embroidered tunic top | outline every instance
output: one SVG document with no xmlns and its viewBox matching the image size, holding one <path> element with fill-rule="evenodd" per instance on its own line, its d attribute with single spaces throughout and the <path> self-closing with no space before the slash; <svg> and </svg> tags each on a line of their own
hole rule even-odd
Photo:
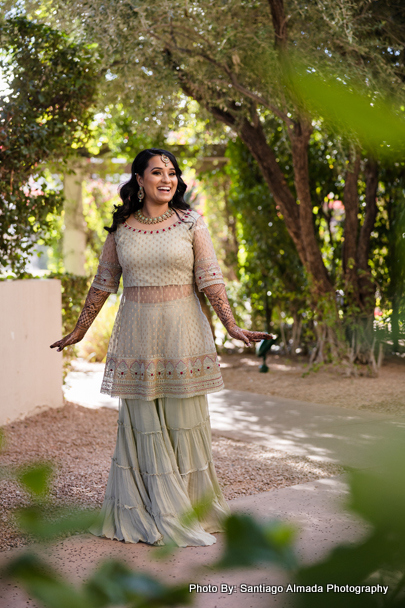
<svg viewBox="0 0 405 608">
<path fill-rule="evenodd" d="M 107 236 L 92 286 L 116 294 L 122 274 L 124 289 L 109 344 L 101 392 L 114 396 L 152 400 L 165 396 L 182 398 L 218 391 L 224 387 L 211 330 L 207 319 L 202 311 L 195 287 L 201 291 L 207 286 L 224 282 L 207 227 L 199 213 L 189 209 L 182 218 L 169 226 L 152 230 L 134 228 L 125 223 L 118 226 L 117 230 Z"/>
</svg>

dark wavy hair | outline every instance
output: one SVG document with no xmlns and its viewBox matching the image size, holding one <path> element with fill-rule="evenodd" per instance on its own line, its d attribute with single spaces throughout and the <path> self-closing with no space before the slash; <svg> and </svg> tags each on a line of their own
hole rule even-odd
<svg viewBox="0 0 405 608">
<path fill-rule="evenodd" d="M 111 227 L 103 227 L 110 233 L 116 231 L 119 224 L 125 222 L 131 214 L 142 208 L 143 203 L 139 201 L 138 196 L 139 186 L 136 178 L 136 174 L 143 176 L 145 170 L 148 165 L 150 159 L 154 156 L 166 155 L 172 163 L 178 179 L 178 185 L 174 197 L 169 203 L 169 208 L 173 208 L 177 216 L 180 217 L 176 210 L 186 210 L 190 209 L 190 205 L 185 201 L 183 197 L 187 187 L 182 178 L 182 172 L 174 155 L 167 150 L 154 148 L 150 148 L 142 151 L 137 155 L 132 164 L 130 180 L 121 186 L 119 192 L 121 198 L 123 202 L 122 205 L 114 205 L 113 220 Z"/>
</svg>

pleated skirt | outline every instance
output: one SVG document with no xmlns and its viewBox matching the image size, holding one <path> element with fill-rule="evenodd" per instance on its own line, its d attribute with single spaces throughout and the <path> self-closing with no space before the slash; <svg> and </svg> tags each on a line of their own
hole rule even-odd
<svg viewBox="0 0 405 608">
<path fill-rule="evenodd" d="M 216 540 L 212 533 L 223 531 L 223 520 L 231 513 L 219 485 L 212 457 L 211 432 L 207 395 L 201 395 L 182 399 L 166 397 L 148 401 L 140 399 L 120 399 L 116 447 L 113 456 L 105 496 L 100 515 L 89 530 L 94 535 L 132 543 L 143 542 L 153 545 L 172 543 L 180 547 L 212 545 Z M 198 505 L 196 518 L 183 517 Z"/>
</svg>

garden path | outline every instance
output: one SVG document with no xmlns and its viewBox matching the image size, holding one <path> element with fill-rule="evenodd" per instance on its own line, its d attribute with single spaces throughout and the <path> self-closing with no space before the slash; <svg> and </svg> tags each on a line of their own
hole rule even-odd
<svg viewBox="0 0 405 608">
<path fill-rule="evenodd" d="M 382 439 L 388 440 L 392 449 L 405 438 L 405 418 L 318 404 L 307 403 L 240 391 L 225 390 L 209 396 L 212 431 L 230 438 L 253 442 L 290 453 L 362 468 L 379 466 L 379 452 L 374 446 Z M 74 536 L 59 542 L 46 550 L 51 554 L 53 563 L 72 580 L 77 582 L 86 578 L 100 559 L 118 557 L 137 569 L 143 569 L 169 582 L 218 586 L 218 591 L 197 594 L 195 606 L 199 608 L 261 608 L 265 606 L 290 606 L 294 598 L 293 593 L 243 592 L 240 585 L 288 585 L 289 581 L 284 573 L 275 568 L 235 571 L 218 573 L 210 569 L 210 564 L 220 555 L 223 544 L 223 534 L 217 534 L 217 544 L 210 547 L 192 547 L 178 550 L 165 562 L 154 559 L 156 548 L 142 544 L 130 545 L 93 537 L 89 535 Z M 297 547 L 299 557 L 305 562 L 314 562 L 339 543 L 352 541 L 366 533 L 366 526 L 343 508 L 348 491 L 344 476 L 338 476 L 261 493 L 229 501 L 232 510 L 246 512 L 264 519 L 276 517 L 294 523 L 299 529 Z M 102 370 L 86 372 L 75 371 L 69 378 L 65 398 L 90 407 L 117 407 L 116 401 L 103 396 L 98 400 L 99 375 Z M 36 604 L 11 584 L 0 597 L 2 608 L 33 608 Z M 232 594 L 221 591 L 221 584 L 235 587 Z"/>
</svg>

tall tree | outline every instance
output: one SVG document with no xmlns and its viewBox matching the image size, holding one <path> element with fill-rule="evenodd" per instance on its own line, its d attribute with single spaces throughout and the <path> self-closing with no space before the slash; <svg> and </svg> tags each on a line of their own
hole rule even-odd
<svg viewBox="0 0 405 608">
<path fill-rule="evenodd" d="M 206 115 L 237 134 L 255 158 L 308 277 L 315 305 L 326 299 L 334 306 L 336 287 L 343 287 L 346 312 L 372 321 L 375 289 L 369 266 L 370 236 L 375 222 L 378 179 L 378 165 L 372 154 L 364 151 L 356 137 L 343 138 L 340 143 L 345 156 L 338 181 L 344 183 L 344 247 L 339 247 L 343 286 L 322 254 L 319 227 L 314 209 L 313 185 L 309 167 L 310 144 L 316 124 L 322 123 L 322 111 L 311 116 L 291 93 L 286 74 L 299 56 L 308 69 L 317 71 L 326 64 L 329 71 L 349 88 L 355 83 L 363 84 L 372 102 L 384 93 L 404 91 L 404 38 L 405 8 L 400 0 L 380 0 L 376 2 L 344 0 L 338 3 L 328 0 L 303 3 L 297 0 L 225 0 L 221 2 L 198 0 L 118 2 L 106 4 L 100 0 L 56 0 L 60 9 L 54 18 L 63 26 L 70 26 L 65 17 L 68 13 L 72 32 L 96 42 L 107 80 L 106 92 L 121 100 L 137 116 L 138 124 L 150 130 L 172 120 L 174 115 L 181 120 L 185 95 L 199 102 Z M 292 183 L 272 143 L 273 129 L 281 129 L 288 143 Z"/>
<path fill-rule="evenodd" d="M 344 0 L 340 3 L 324 0 L 303 4 L 297 0 L 228 0 L 221 2 L 174 0 L 169 3 L 141 0 L 135 4 L 121 2 L 106 4 L 98 0 L 68 0 L 58 3 L 77 16 L 86 35 L 97 43 L 115 93 L 130 105 L 147 109 L 148 128 L 165 120 L 165 114 L 178 107 L 179 91 L 198 101 L 208 114 L 237 133 L 254 157 L 281 213 L 302 263 L 311 281 L 314 297 L 334 293 L 336 287 L 320 251 L 313 214 L 313 203 L 308 163 L 309 144 L 313 128 L 311 117 L 289 96 L 283 72 L 300 54 L 315 70 L 326 61 L 335 75 L 351 83 L 355 78 L 369 87 L 370 97 L 378 96 L 381 90 L 403 86 L 404 72 L 403 52 L 404 30 L 404 7 L 399 1 L 376 2 Z M 360 311 L 370 313 L 373 308 L 373 288 L 368 265 L 369 241 L 374 222 L 378 168 L 373 158 L 362 155 L 358 142 L 345 142 L 347 153 L 346 169 L 342 176 L 345 182 L 344 202 L 346 214 L 345 241 L 342 258 L 347 294 Z M 289 142 L 294 182 L 289 184 L 272 146 L 267 124 L 275 119 L 284 131 Z M 366 206 L 360 205 L 358 182 L 361 174 L 367 183 Z"/>
<path fill-rule="evenodd" d="M 95 65 L 92 51 L 86 46 L 72 43 L 67 36 L 45 25 L 35 23 L 23 17 L 2 19 L 0 23 L 0 40 L 3 51 L 1 57 L 1 71 L 9 89 L 1 96 L 0 115 L 0 266 L 18 272 L 23 271 L 29 256 L 39 239 L 46 240 L 52 222 L 51 214 L 61 210 L 62 198 L 59 192 L 48 189 L 41 173 L 45 162 L 56 160 L 62 163 L 72 152 L 72 145 L 77 147 L 82 145 L 90 108 L 94 101 L 96 89 Z"/>
</svg>

